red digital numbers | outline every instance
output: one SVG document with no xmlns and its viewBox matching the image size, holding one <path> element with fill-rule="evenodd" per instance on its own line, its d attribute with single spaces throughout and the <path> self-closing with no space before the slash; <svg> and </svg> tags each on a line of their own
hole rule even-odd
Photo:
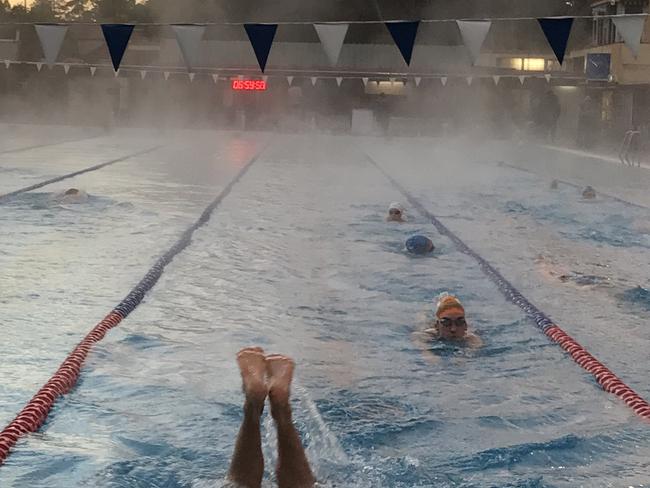
<svg viewBox="0 0 650 488">
<path fill-rule="evenodd" d="M 267 84 L 265 80 L 250 80 L 232 79 L 232 89 L 238 91 L 265 91 L 267 88 Z"/>
</svg>

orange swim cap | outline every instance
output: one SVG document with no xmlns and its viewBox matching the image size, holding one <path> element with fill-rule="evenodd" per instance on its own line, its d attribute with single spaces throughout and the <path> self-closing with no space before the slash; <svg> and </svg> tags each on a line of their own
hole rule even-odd
<svg viewBox="0 0 650 488">
<path fill-rule="evenodd" d="M 437 304 L 436 313 L 436 317 L 440 317 L 443 312 L 454 309 L 462 311 L 464 313 L 465 311 L 463 306 L 458 298 L 452 295 L 444 294 L 439 297 Z"/>
</svg>

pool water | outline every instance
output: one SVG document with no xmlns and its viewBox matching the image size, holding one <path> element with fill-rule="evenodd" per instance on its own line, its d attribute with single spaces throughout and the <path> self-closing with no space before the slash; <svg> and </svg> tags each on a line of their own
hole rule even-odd
<svg viewBox="0 0 650 488">
<path fill-rule="evenodd" d="M 165 139 L 161 150 L 26 194 L 0 205 L 1 330 L 0 355 L 0 423 L 6 424 L 52 373 L 85 332 L 105 316 L 244 165 L 258 152 L 260 157 L 193 239 L 193 244 L 174 259 L 140 307 L 92 351 L 77 388 L 58 403 L 43 430 L 21 442 L 0 471 L 1 487 L 209 487 L 222 485 L 241 418 L 242 394 L 234 357 L 239 348 L 253 344 L 295 357 L 294 415 L 316 474 L 325 487 L 537 487 L 648 486 L 650 479 L 648 427 L 621 402 L 606 393 L 516 307 L 505 300 L 474 262 L 412 209 L 407 224 L 387 224 L 383 219 L 388 203 L 405 199 L 365 157 L 367 153 L 457 234 L 494 265 L 530 299 L 644 397 L 650 397 L 647 379 L 649 252 L 643 210 L 606 200 L 584 205 L 572 189 L 548 190 L 548 178 L 493 165 L 496 156 L 519 162 L 513 148 L 492 146 L 481 161 L 463 145 L 423 139 L 385 141 L 349 137 L 221 133 L 198 133 Z M 2 192 L 21 187 L 23 182 L 78 169 L 160 143 L 153 134 L 131 134 L 127 141 L 111 136 L 0 156 Z M 476 351 L 445 345 L 432 346 L 441 361 L 431 366 L 409 337 L 442 290 L 458 294 L 486 347 Z M 93 195 L 88 204 L 62 207 L 47 204 L 47 194 L 73 185 Z M 432 256 L 413 257 L 404 253 L 403 241 L 413 233 L 427 233 L 437 246 Z M 565 283 L 539 268 L 540 254 L 551 269 L 607 278 L 606 283 Z M 272 422 L 265 417 L 263 434 L 268 480 L 273 480 L 274 438 Z M 48 155 L 50 164 L 36 163 L 35 151 Z"/>
</svg>

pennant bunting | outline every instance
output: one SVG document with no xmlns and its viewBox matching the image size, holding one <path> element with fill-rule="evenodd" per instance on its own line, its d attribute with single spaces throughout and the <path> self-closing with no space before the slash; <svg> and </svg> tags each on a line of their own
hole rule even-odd
<svg viewBox="0 0 650 488">
<path fill-rule="evenodd" d="M 473 81 L 473 77 L 472 76 L 468 76 L 467 78 L 466 76 L 466 79 L 468 86 L 472 86 L 471 85 Z"/>
<path fill-rule="evenodd" d="M 219 80 L 219 75 L 217 74 L 212 74 L 212 78 L 214 83 L 217 84 Z"/>
<path fill-rule="evenodd" d="M 270 51 L 277 28 L 277 24 L 245 24 L 244 27 L 258 62 L 261 71 L 264 72 Z"/>
<path fill-rule="evenodd" d="M 11 61 L 9 60 L 4 60 L 4 62 L 6 69 L 9 69 L 11 64 Z"/>
<path fill-rule="evenodd" d="M 317 77 L 311 77 L 311 82 L 312 86 L 315 86 L 317 81 Z"/>
<path fill-rule="evenodd" d="M 546 79 L 547 83 L 550 83 L 551 78 L 551 74 L 544 74 L 544 78 Z"/>
<path fill-rule="evenodd" d="M 574 19 L 572 18 L 540 18 L 538 22 L 558 61 L 561 65 L 563 62 L 569 37 Z"/>
<path fill-rule="evenodd" d="M 524 76 L 518 76 L 518 78 L 520 82 L 520 84 L 522 84 L 523 85 L 525 81 L 526 77 Z"/>
<path fill-rule="evenodd" d="M 186 66 L 189 71 L 196 67 L 199 60 L 201 43 L 206 27 L 199 25 L 171 25 L 174 32 Z"/>
<path fill-rule="evenodd" d="M 147 72 L 148 71 L 142 70 L 141 69 L 140 74 L 141 80 L 144 80 L 146 78 Z"/>
<path fill-rule="evenodd" d="M 443 86 L 446 86 L 448 79 L 447 77 L 441 77 L 440 80 Z"/>
<path fill-rule="evenodd" d="M 63 64 L 64 71 L 66 75 L 68 74 L 70 69 L 70 65 L 66 63 Z"/>
<path fill-rule="evenodd" d="M 61 49 L 61 47 L 68 29 L 68 26 L 62 25 L 38 24 L 34 26 L 41 45 L 46 63 L 51 67 L 56 61 Z"/>
<path fill-rule="evenodd" d="M 349 26 L 348 24 L 313 24 L 328 59 L 331 65 L 337 65 L 339 57 Z"/>
<path fill-rule="evenodd" d="M 625 44 L 631 51 L 636 59 L 638 55 L 641 42 L 641 38 L 644 30 L 646 15 L 629 15 L 621 17 L 612 17 L 613 22 L 618 32 Z"/>
<path fill-rule="evenodd" d="M 120 69 L 116 69 L 118 70 L 114 71 L 114 76 L 116 79 L 119 75 L 120 71 Z"/>
<path fill-rule="evenodd" d="M 341 77 L 336 77 L 336 81 L 338 86 L 340 87 L 343 80 L 343 78 Z"/>
<path fill-rule="evenodd" d="M 170 72 L 165 71 L 163 74 L 165 81 L 167 81 L 168 80 L 170 76 Z"/>
<path fill-rule="evenodd" d="M 268 77 L 269 76 L 265 75 L 263 77 L 262 75 L 262 80 L 266 83 L 268 81 Z"/>
<path fill-rule="evenodd" d="M 290 87 L 292 84 L 292 82 L 294 78 L 294 76 L 287 76 L 287 80 Z"/>
<path fill-rule="evenodd" d="M 364 85 L 364 87 L 366 86 L 369 80 L 369 78 L 367 77 L 362 77 L 362 81 Z"/>
<path fill-rule="evenodd" d="M 414 79 L 416 87 L 420 87 L 419 86 L 421 82 L 421 77 L 415 77 Z"/>
<path fill-rule="evenodd" d="M 96 72 L 97 68 L 93 66 L 92 66 L 88 69 L 90 69 L 91 77 L 94 77 Z"/>
<path fill-rule="evenodd" d="M 36 62 L 36 67 L 38 72 L 40 72 L 42 70 L 43 64 L 42 62 Z"/>
<path fill-rule="evenodd" d="M 397 22 L 386 22 L 385 24 L 389 31 L 403 58 L 407 65 L 410 65 L 413 49 L 419 25 L 419 21 L 401 21 Z"/>
<path fill-rule="evenodd" d="M 471 58 L 472 65 L 475 65 L 480 56 L 480 52 L 491 26 L 491 21 L 457 21 L 458 26 L 464 43 L 468 50 Z"/>
<path fill-rule="evenodd" d="M 193 82 L 195 78 L 195 73 L 191 72 L 189 74 L 188 72 L 188 77 L 191 83 L 192 82 Z"/>
<path fill-rule="evenodd" d="M 500 76 L 498 76 L 496 75 L 492 77 L 494 81 L 496 87 L 498 85 L 500 80 Z"/>
<path fill-rule="evenodd" d="M 102 30 L 110 55 L 114 69 L 117 73 L 124 54 L 128 45 L 134 26 L 127 24 L 102 24 Z"/>
</svg>

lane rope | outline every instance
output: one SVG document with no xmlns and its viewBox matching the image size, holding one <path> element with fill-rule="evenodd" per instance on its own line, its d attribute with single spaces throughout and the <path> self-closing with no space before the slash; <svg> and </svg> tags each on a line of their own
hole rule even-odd
<svg viewBox="0 0 650 488">
<path fill-rule="evenodd" d="M 193 225 L 183 232 L 175 244 L 159 258 L 143 278 L 111 312 L 91 330 L 67 357 L 55 373 L 18 414 L 0 433 L 0 466 L 4 463 L 18 440 L 30 433 L 36 432 L 45 422 L 54 404 L 59 397 L 70 392 L 78 381 L 82 367 L 89 353 L 96 343 L 100 342 L 110 330 L 120 324 L 141 302 L 148 291 L 152 289 L 161 276 L 166 266 L 190 244 L 194 232 L 208 222 L 213 212 L 238 182 L 258 159 L 267 147 L 263 147 L 238 173 L 213 201 L 207 206 Z"/>
<path fill-rule="evenodd" d="M 607 392 L 611 393 L 618 397 L 640 417 L 650 421 L 650 404 L 622 381 L 600 361 L 593 356 L 582 346 L 567 334 L 546 315 L 526 298 L 487 261 L 468 246 L 436 217 L 432 214 L 409 192 L 394 179 L 370 156 L 366 154 L 368 160 L 408 201 L 415 208 L 432 223 L 439 233 L 449 238 L 459 251 L 475 259 L 484 273 L 497 287 L 506 298 L 523 310 L 525 314 L 531 318 L 542 332 L 566 351 L 574 361 L 593 376 L 598 384 Z"/>
<path fill-rule="evenodd" d="M 105 137 L 105 134 L 100 134 L 87 137 L 62 141 L 48 143 L 38 144 L 30 146 L 18 148 L 4 150 L 0 151 L 0 154 L 7 154 L 18 153 L 40 148 L 53 146 L 71 143 L 84 141 L 98 138 Z"/>
<path fill-rule="evenodd" d="M 115 159 L 89 167 L 70 173 L 56 177 L 4 194 L 0 194 L 0 203 L 17 195 L 37 189 L 48 185 L 86 173 L 98 170 L 111 165 L 139 156 L 152 152 L 165 146 L 159 145 L 154 147 L 140 151 Z"/>
<path fill-rule="evenodd" d="M 607 193 L 598 190 L 597 194 L 606 198 L 631 207 L 647 210 L 650 210 L 650 207 L 628 201 Z M 545 177 L 532 170 L 508 163 L 502 162 L 500 166 L 509 168 L 533 175 L 543 179 Z M 552 178 L 556 181 L 561 184 L 581 190 L 584 188 L 584 185 L 580 185 L 569 181 L 556 178 Z"/>
</svg>

